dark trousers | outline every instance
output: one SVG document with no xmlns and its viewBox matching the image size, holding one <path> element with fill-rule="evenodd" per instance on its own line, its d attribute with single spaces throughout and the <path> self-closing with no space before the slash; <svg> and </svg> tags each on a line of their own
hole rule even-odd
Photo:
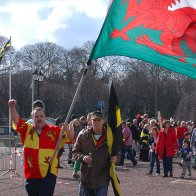
<svg viewBox="0 0 196 196">
<path fill-rule="evenodd" d="M 168 175 L 168 173 L 169 171 L 171 176 L 173 173 L 172 163 L 173 157 L 168 157 L 164 156 L 163 159 L 163 164 L 164 174 L 167 175 Z"/>
<path fill-rule="evenodd" d="M 149 160 L 149 149 L 142 149 L 141 147 L 140 152 L 140 160 L 144 162 L 148 162 Z"/>
<path fill-rule="evenodd" d="M 183 142 L 183 139 L 178 139 L 177 142 L 178 140 L 179 152 L 181 150 Z"/>
<path fill-rule="evenodd" d="M 134 166 L 137 162 L 134 157 L 132 151 L 132 146 L 128 145 L 130 146 L 123 145 L 122 149 L 121 150 L 121 155 L 119 165 L 124 165 L 125 154 L 127 151 L 128 155 L 129 159 L 130 159 Z"/>
<path fill-rule="evenodd" d="M 30 179 L 26 179 L 26 183 L 25 187 L 28 194 L 28 196 L 53 196 L 55 188 L 56 180 L 56 176 L 50 173 L 44 178 L 38 178 Z"/>
<path fill-rule="evenodd" d="M 73 145 L 72 144 L 68 144 L 69 151 L 68 156 L 68 164 L 72 163 L 72 153 Z"/>
<path fill-rule="evenodd" d="M 151 173 L 153 173 L 154 162 L 155 163 L 156 161 L 156 168 L 157 166 L 156 173 L 160 174 L 160 162 L 156 153 L 154 152 L 150 152 L 149 156 L 150 154 L 150 158 L 149 171 Z"/>
<path fill-rule="evenodd" d="M 90 189 L 84 188 L 81 184 L 79 187 L 80 191 L 79 189 L 79 196 L 107 196 L 108 188 L 108 186 L 103 186 L 99 188 L 94 189 Z"/>
</svg>

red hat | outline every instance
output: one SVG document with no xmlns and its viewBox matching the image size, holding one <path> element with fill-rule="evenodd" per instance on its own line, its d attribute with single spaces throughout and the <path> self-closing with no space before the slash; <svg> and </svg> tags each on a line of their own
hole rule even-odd
<svg viewBox="0 0 196 196">
<path fill-rule="evenodd" d="M 141 119 L 143 117 L 139 114 L 137 114 L 136 117 L 137 119 Z"/>
</svg>

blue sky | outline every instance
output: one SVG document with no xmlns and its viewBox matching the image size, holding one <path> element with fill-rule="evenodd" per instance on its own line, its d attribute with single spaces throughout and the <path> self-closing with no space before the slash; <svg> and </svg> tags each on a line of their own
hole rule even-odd
<svg viewBox="0 0 196 196">
<path fill-rule="evenodd" d="M 12 45 L 17 49 L 19 49 L 27 44 L 33 44 L 39 42 L 54 42 L 62 46 L 67 49 L 71 48 L 75 46 L 81 46 L 87 41 L 95 41 L 98 36 L 100 30 L 107 12 L 108 7 L 110 0 L 0 0 L 0 35 L 7 37 L 12 36 Z"/>
</svg>

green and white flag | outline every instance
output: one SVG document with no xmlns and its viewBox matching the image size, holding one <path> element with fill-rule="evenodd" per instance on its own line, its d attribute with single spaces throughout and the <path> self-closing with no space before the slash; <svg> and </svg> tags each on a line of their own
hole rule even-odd
<svg viewBox="0 0 196 196">
<path fill-rule="evenodd" d="M 173 71 L 196 79 L 196 0 L 113 0 L 110 7 L 106 18 L 98 38 L 90 55 L 89 60 L 93 60 L 105 56 L 116 56 L 114 55 L 131 57 L 146 61 Z"/>
</svg>

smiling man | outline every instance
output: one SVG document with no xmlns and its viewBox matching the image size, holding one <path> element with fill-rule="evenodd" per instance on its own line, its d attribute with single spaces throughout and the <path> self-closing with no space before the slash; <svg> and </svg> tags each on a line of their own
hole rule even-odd
<svg viewBox="0 0 196 196">
<path fill-rule="evenodd" d="M 109 176 L 109 171 L 111 162 L 117 162 L 117 157 L 115 156 L 110 157 L 109 150 L 108 152 L 107 137 L 106 130 L 104 127 L 104 123 L 103 114 L 98 111 L 94 111 L 96 112 L 92 112 L 91 119 L 92 127 L 85 129 L 78 137 L 73 149 L 72 153 L 75 160 L 81 161 L 82 165 L 81 170 L 81 175 L 80 194 L 87 196 L 106 196 L 107 194 L 110 177 Z"/>
<path fill-rule="evenodd" d="M 43 195 L 52 196 L 54 192 L 56 181 L 58 160 L 56 155 L 51 168 L 50 172 L 48 172 L 49 164 L 58 140 L 61 130 L 61 128 L 57 126 L 51 126 L 46 124 L 46 117 L 45 112 L 43 108 L 39 107 L 34 108 L 32 112 L 32 118 L 34 122 L 34 125 L 26 122 L 21 118 L 19 116 L 16 110 L 16 100 L 12 99 L 8 101 L 8 103 L 10 110 L 12 119 L 17 128 L 16 130 L 21 138 L 21 140 L 24 146 L 24 172 L 26 180 L 26 184 L 25 188 L 29 196 L 38 196 Z M 63 145 L 65 143 L 69 143 L 74 138 L 74 134 L 69 128 L 67 124 L 62 127 L 65 132 L 62 140 L 59 146 L 59 150 Z"/>
</svg>

